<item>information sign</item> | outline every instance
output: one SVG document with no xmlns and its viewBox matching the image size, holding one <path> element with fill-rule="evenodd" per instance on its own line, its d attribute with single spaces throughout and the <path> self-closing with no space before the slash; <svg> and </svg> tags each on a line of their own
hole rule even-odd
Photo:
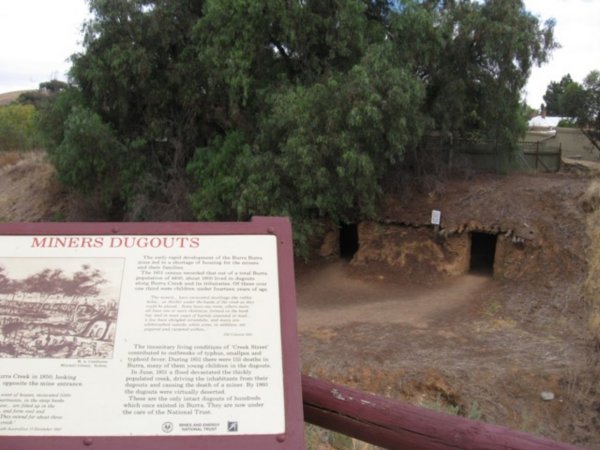
<svg viewBox="0 0 600 450">
<path fill-rule="evenodd" d="M 227 443 L 227 448 L 303 448 L 303 426 L 297 342 L 291 232 L 289 221 L 279 218 L 257 218 L 250 223 L 92 224 L 0 224 L 0 448 L 39 449 L 42 438 L 62 449 L 86 447 L 164 449 L 191 448 L 190 443 Z M 128 442 L 116 446 L 115 439 Z"/>
</svg>

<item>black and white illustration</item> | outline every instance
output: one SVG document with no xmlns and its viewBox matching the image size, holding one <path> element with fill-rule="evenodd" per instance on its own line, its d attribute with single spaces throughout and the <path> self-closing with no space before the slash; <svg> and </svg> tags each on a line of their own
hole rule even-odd
<svg viewBox="0 0 600 450">
<path fill-rule="evenodd" d="M 86 358 L 105 359 L 112 358 L 115 338 L 124 263 L 124 258 L 0 258 L 0 358 Z"/>
</svg>

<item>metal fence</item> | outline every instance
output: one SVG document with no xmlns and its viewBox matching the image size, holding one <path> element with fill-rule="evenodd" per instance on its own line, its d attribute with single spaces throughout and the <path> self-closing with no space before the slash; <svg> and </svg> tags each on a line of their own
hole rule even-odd
<svg viewBox="0 0 600 450">
<path fill-rule="evenodd" d="M 528 170 L 548 172 L 555 172 L 560 169 L 562 156 L 562 150 L 560 144 L 558 147 L 546 145 L 544 141 L 540 141 L 536 142 L 521 142 L 519 145 L 522 150 L 522 154 L 519 155 L 521 159 L 521 170 Z"/>
<path fill-rule="evenodd" d="M 508 151 L 494 142 L 484 141 L 468 141 L 456 140 L 450 143 L 436 139 L 432 139 L 427 142 L 426 151 L 432 154 L 437 154 L 439 158 L 444 161 L 450 169 L 485 171 L 504 173 L 519 171 L 544 172 L 555 172 L 560 169 L 562 153 L 560 146 L 556 147 L 548 145 L 544 142 L 519 142 L 515 149 Z"/>
</svg>

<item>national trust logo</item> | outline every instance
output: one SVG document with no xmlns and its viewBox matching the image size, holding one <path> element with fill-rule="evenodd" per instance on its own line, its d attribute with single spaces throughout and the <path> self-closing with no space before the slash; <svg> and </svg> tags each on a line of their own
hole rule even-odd
<svg viewBox="0 0 600 450">
<path fill-rule="evenodd" d="M 174 427 L 173 423 L 171 422 L 164 422 L 161 427 L 162 431 L 165 433 L 170 433 L 173 431 Z"/>
</svg>

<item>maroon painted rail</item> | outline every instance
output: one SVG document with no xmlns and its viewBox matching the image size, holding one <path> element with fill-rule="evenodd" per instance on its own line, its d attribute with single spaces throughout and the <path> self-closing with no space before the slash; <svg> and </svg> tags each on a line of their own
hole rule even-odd
<svg viewBox="0 0 600 450">
<path fill-rule="evenodd" d="M 493 449 L 528 450 L 534 449 L 555 450 L 579 449 L 578 447 L 498 426 L 433 411 L 350 388 L 314 378 L 302 376 L 302 385 L 305 421 L 324 428 L 339 432 L 372 444 L 392 449 L 428 450 L 469 449 Z"/>
</svg>

